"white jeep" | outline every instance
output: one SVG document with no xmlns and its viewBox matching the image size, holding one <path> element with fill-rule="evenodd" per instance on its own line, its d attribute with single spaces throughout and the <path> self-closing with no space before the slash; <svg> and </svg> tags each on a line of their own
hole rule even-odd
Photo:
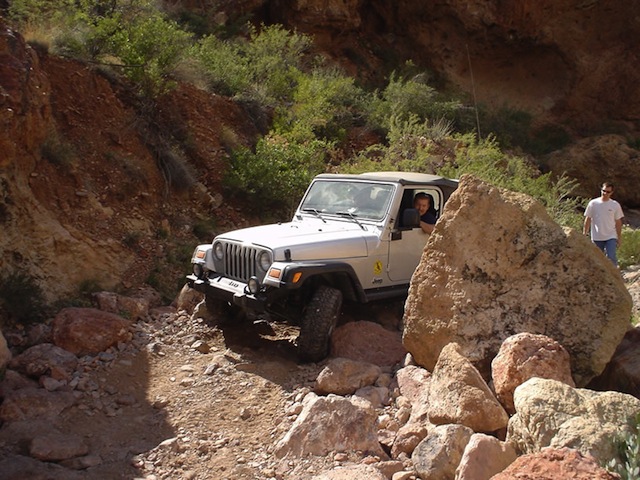
<svg viewBox="0 0 640 480">
<path fill-rule="evenodd" d="M 301 361 L 319 361 L 328 355 L 330 336 L 340 314 L 343 301 L 364 303 L 377 300 L 406 296 L 410 280 L 419 261 L 428 236 L 420 227 L 420 217 L 413 205 L 414 194 L 425 192 L 431 196 L 437 219 L 446 201 L 459 184 L 456 180 L 425 174 L 397 172 L 377 172 L 357 175 L 337 174 L 321 174 L 314 178 L 290 222 L 240 229 L 216 236 L 211 244 L 198 245 L 192 257 L 193 273 L 187 276 L 187 282 L 194 289 L 205 294 L 207 308 L 220 314 L 240 309 L 249 314 L 268 315 L 273 319 L 282 319 L 299 323 L 298 356 Z"/>
</svg>

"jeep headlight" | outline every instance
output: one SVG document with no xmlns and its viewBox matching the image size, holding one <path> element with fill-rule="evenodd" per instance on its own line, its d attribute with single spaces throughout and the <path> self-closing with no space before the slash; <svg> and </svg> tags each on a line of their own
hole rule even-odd
<svg viewBox="0 0 640 480">
<path fill-rule="evenodd" d="M 217 260 L 222 260 L 224 256 L 224 248 L 222 243 L 220 242 L 216 242 L 213 247 L 214 255 Z"/>
<path fill-rule="evenodd" d="M 258 267 L 261 271 L 266 272 L 269 268 L 270 267 L 272 262 L 270 253 L 267 251 L 264 251 L 260 252 L 257 259 L 257 263 Z"/>
</svg>

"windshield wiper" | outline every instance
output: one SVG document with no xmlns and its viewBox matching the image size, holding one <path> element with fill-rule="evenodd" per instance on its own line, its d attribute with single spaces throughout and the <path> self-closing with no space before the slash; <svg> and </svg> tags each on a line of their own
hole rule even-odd
<svg viewBox="0 0 640 480">
<path fill-rule="evenodd" d="M 327 223 L 318 210 L 314 208 L 303 208 L 302 211 L 306 213 L 312 213 L 315 215 L 325 223 Z"/>
<path fill-rule="evenodd" d="M 364 226 L 360 223 L 356 215 L 350 212 L 346 211 L 339 211 L 341 212 L 336 212 L 336 215 L 349 217 L 353 219 L 358 225 L 362 230 L 366 230 Z"/>
</svg>

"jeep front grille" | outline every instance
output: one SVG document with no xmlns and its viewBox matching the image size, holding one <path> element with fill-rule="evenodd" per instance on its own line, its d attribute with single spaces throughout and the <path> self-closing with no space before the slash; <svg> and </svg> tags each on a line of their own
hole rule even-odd
<svg viewBox="0 0 640 480">
<path fill-rule="evenodd" d="M 256 275 L 256 259 L 261 250 L 254 247 L 248 247 L 232 243 L 224 243 L 224 261 L 223 266 L 224 270 L 223 274 L 230 278 L 244 282 L 248 281 L 250 277 Z"/>
</svg>

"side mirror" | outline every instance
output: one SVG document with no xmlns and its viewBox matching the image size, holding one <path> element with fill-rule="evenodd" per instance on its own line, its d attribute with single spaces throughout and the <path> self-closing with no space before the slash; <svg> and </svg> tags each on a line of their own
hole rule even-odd
<svg viewBox="0 0 640 480">
<path fill-rule="evenodd" d="M 413 208 L 409 208 L 404 210 L 402 214 L 402 226 L 405 228 L 415 228 L 420 226 L 420 216 L 418 210 Z"/>
</svg>

